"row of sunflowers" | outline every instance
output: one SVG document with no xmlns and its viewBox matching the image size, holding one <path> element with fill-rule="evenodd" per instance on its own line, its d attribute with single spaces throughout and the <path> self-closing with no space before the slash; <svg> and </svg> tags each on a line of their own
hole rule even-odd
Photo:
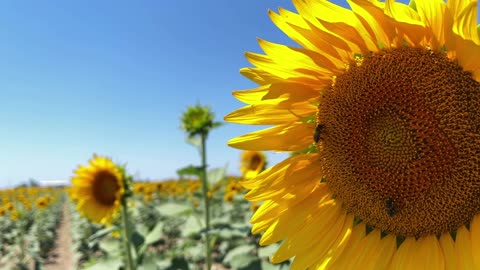
<svg viewBox="0 0 480 270">
<path fill-rule="evenodd" d="M 242 198 L 246 192 L 240 183 L 247 177 L 252 177 L 264 170 L 266 163 L 265 155 L 260 152 L 244 151 L 241 158 L 242 177 L 227 176 L 224 168 L 212 169 L 208 174 L 209 185 L 204 196 L 201 179 L 193 177 L 151 182 L 143 182 L 133 181 L 126 171 L 125 167 L 114 163 L 108 157 L 94 156 L 87 165 L 78 167 L 72 180 L 72 186 L 66 190 L 71 199 L 70 208 L 75 249 L 76 266 L 82 269 L 101 269 L 105 267 L 126 267 L 132 269 L 203 269 L 210 255 L 211 269 L 277 269 L 281 266 L 274 266 L 267 261 L 273 247 L 263 248 L 258 245 L 258 237 L 252 235 L 249 220 L 258 207 L 258 203 L 250 203 Z M 209 214 L 208 226 L 204 219 L 208 204 Z M 207 244 L 209 253 L 205 253 Z"/>
<path fill-rule="evenodd" d="M 44 269 L 51 258 L 61 220 L 69 219 L 73 258 L 71 269 L 104 269 L 108 267 L 121 268 L 132 263 L 132 269 L 202 269 L 206 263 L 205 244 L 205 234 L 210 234 L 212 269 L 278 269 L 267 261 L 271 248 L 266 249 L 258 246 L 258 237 L 251 235 L 249 220 L 260 204 L 252 204 L 243 199 L 245 191 L 241 184 L 247 175 L 251 177 L 264 170 L 266 163 L 265 155 L 261 152 L 245 151 L 241 157 L 242 177 L 226 175 L 226 168 L 213 169 L 209 179 L 210 185 L 206 194 L 210 208 L 210 228 L 208 233 L 205 229 L 202 183 L 198 176 L 147 182 L 135 181 L 127 174 L 125 167 L 114 163 L 108 158 L 95 155 L 86 166 L 79 166 L 72 178 L 72 185 L 68 187 L 45 188 L 33 187 L 22 187 L 0 191 L 0 233 L 0 255 L 0 269 Z M 125 246 L 129 247 L 130 255 L 126 251 Z M 131 263 L 127 260 L 131 255 Z"/>
<path fill-rule="evenodd" d="M 65 201 L 65 194 L 63 188 L 20 187 L 20 188 L 0 190 L 0 269 L 32 269 L 32 267 L 41 265 L 43 261 L 47 258 L 55 243 L 57 228 L 61 218 L 63 201 Z"/>
</svg>

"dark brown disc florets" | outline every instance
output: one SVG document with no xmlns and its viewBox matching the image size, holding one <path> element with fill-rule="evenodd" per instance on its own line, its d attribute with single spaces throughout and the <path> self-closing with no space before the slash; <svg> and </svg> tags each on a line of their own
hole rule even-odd
<svg viewBox="0 0 480 270">
<path fill-rule="evenodd" d="M 319 106 L 318 121 L 328 129 L 320 141 L 327 181 L 337 197 L 347 209 L 372 226 L 399 236 L 419 236 L 456 230 L 460 226 L 469 223 L 475 214 L 480 213 L 480 83 L 476 81 L 456 63 L 452 61 L 443 53 L 417 48 L 397 48 L 376 53 L 363 57 L 361 64 L 354 66 L 337 78 L 334 85 L 324 92 Z"/>
</svg>

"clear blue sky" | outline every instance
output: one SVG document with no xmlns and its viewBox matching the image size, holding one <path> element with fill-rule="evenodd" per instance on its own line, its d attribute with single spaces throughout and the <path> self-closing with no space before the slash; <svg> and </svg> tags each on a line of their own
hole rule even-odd
<svg viewBox="0 0 480 270">
<path fill-rule="evenodd" d="M 179 117 L 186 107 L 198 103 L 211 106 L 220 121 L 224 115 L 244 105 L 231 96 L 231 90 L 250 88 L 256 86 L 238 73 L 239 69 L 249 65 L 244 56 L 245 51 L 260 52 L 256 39 L 258 37 L 275 42 L 294 45 L 273 24 L 267 15 L 267 10 L 282 7 L 292 10 L 291 1 L 283 0 L 130 1 L 123 0 L 83 1 L 4 1 L 0 2 L 0 159 L 0 186 L 10 186 L 31 178 L 39 180 L 68 180 L 78 164 L 85 163 L 95 153 L 111 156 L 117 161 L 127 162 L 129 172 L 142 178 L 163 179 L 176 176 L 175 170 L 186 165 L 200 163 L 197 150 L 184 142 L 184 134 L 180 127 Z M 258 129 L 258 127 L 228 124 L 212 132 L 208 142 L 208 158 L 211 168 L 229 163 L 229 174 L 239 174 L 238 165 L 240 151 L 226 146 L 228 139 Z M 287 155 L 270 153 L 268 157 L 271 165 L 281 160 Z"/>
</svg>

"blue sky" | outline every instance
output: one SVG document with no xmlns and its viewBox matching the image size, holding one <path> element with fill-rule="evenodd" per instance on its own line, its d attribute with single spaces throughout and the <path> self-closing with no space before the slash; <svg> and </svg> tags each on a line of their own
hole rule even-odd
<svg viewBox="0 0 480 270">
<path fill-rule="evenodd" d="M 267 10 L 282 7 L 292 10 L 292 4 L 286 0 L 250 0 L 232 1 L 218 0 L 196 1 L 136 1 L 116 0 L 92 1 L 4 1 L 0 3 L 0 84 L 0 186 L 10 186 L 31 178 L 39 180 L 68 180 L 77 165 L 86 162 L 95 153 L 111 156 L 117 161 L 127 162 L 129 172 L 142 178 L 163 179 L 176 176 L 175 172 L 179 167 L 200 163 L 196 149 L 184 142 L 184 134 L 180 127 L 179 117 L 188 105 L 199 103 L 211 106 L 219 121 L 226 114 L 243 105 L 231 96 L 232 90 L 253 88 L 254 84 L 239 74 L 239 69 L 249 65 L 244 56 L 245 51 L 260 52 L 256 38 L 294 45 L 268 19 Z M 208 158 L 211 168 L 228 164 L 230 174 L 237 174 L 240 151 L 226 146 L 227 141 L 236 136 L 258 129 L 257 127 L 228 124 L 213 131 L 208 141 Z M 269 163 L 273 164 L 285 158 L 286 154 L 268 153 Z"/>
</svg>

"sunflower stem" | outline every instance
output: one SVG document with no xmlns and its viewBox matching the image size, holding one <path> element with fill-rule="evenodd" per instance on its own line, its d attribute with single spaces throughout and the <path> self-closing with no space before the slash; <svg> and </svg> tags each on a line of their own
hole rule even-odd
<svg viewBox="0 0 480 270">
<path fill-rule="evenodd" d="M 205 216 L 206 232 L 205 236 L 206 242 L 206 260 L 207 270 L 211 270 L 212 261 L 211 257 L 210 234 L 210 214 L 209 203 L 210 199 L 208 197 L 208 190 L 207 171 L 206 148 L 206 140 L 207 134 L 201 133 L 201 151 L 202 167 L 201 171 L 202 185 L 203 194 L 205 207 Z"/>
<path fill-rule="evenodd" d="M 127 270 L 135 270 L 131 249 L 129 242 L 130 236 L 131 236 L 130 231 L 129 221 L 128 214 L 128 209 L 127 198 L 124 196 L 121 201 L 122 207 L 122 212 L 123 232 L 122 236 L 124 244 L 124 246 L 127 258 L 126 259 L 126 264 Z"/>
</svg>

